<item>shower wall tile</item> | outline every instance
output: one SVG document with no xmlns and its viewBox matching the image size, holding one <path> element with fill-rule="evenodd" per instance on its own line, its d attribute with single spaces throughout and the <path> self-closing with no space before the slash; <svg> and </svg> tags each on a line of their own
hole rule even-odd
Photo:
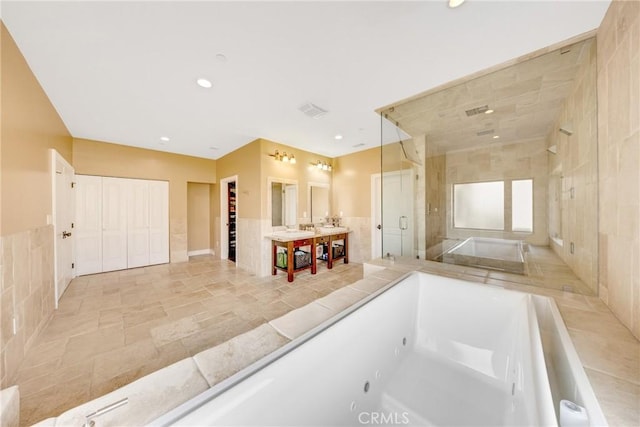
<svg viewBox="0 0 640 427">
<path fill-rule="evenodd" d="M 640 160 L 640 2 L 614 0 L 611 4 L 597 34 L 597 75 L 598 107 L 597 118 L 598 140 L 599 191 L 600 199 L 598 204 L 599 252 L 599 266 L 598 285 L 601 298 L 624 325 L 630 329 L 636 338 L 640 338 L 640 282 L 638 278 L 640 259 L 640 174 L 638 167 Z"/>
<path fill-rule="evenodd" d="M 598 252 L 597 219 L 597 142 L 598 138 L 597 129 L 596 66 L 596 42 L 585 46 L 585 60 L 577 71 L 575 80 L 564 105 L 552 128 L 569 127 L 573 133 L 569 136 L 559 132 L 551 132 L 547 140 L 547 147 L 556 146 L 556 154 L 548 154 L 550 176 L 548 206 L 550 222 L 549 227 L 549 236 L 563 240 L 564 246 L 552 245 L 554 251 L 591 290 L 597 293 L 597 258 Z M 561 189 L 558 195 L 552 186 L 556 186 L 557 180 L 561 181 Z M 573 254 L 571 250 L 572 242 L 574 247 Z"/>
<path fill-rule="evenodd" d="M 525 143 L 506 144 L 448 153 L 446 155 L 446 199 L 445 206 L 452 206 L 451 196 L 453 184 L 511 179 L 526 179 L 533 178 L 534 186 L 534 210 L 533 214 L 534 230 L 532 234 L 524 235 L 520 233 L 487 231 L 455 229 L 451 221 L 451 215 L 446 215 L 446 232 L 448 238 L 463 238 L 474 236 L 522 239 L 532 244 L 539 245 L 548 245 L 547 209 L 548 165 L 546 146 L 544 139 Z M 506 210 L 505 215 L 505 227 L 510 221 L 510 211 Z"/>
<path fill-rule="evenodd" d="M 187 244 L 188 240 L 187 229 L 187 218 L 170 218 L 169 230 L 170 234 L 170 262 L 173 263 L 188 261 L 188 249 Z"/>
<path fill-rule="evenodd" d="M 54 311 L 55 303 L 53 260 L 54 240 L 53 227 L 49 225 L 2 237 L 0 260 L 1 279 L 0 306 L 1 337 L 0 342 L 0 388 L 4 388 L 12 384 L 16 373 L 25 353 L 32 344 Z M 14 335 L 13 326 L 14 318 L 17 327 Z"/>
</svg>

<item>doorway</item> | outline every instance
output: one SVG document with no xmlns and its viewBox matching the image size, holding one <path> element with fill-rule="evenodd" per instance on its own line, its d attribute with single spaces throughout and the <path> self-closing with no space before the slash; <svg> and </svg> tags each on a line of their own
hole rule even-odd
<svg viewBox="0 0 640 427">
<path fill-rule="evenodd" d="M 55 308 L 58 309 L 58 302 L 71 281 L 75 276 L 74 245 L 74 223 L 75 203 L 74 186 L 75 172 L 73 167 L 55 150 L 51 148 L 52 206 L 52 223 L 54 230 L 54 248 Z"/>
<path fill-rule="evenodd" d="M 238 206 L 238 178 L 237 175 L 229 177 L 220 180 L 220 249 L 221 259 L 226 259 L 235 262 L 237 255 L 237 244 L 238 236 L 237 232 Z"/>
<path fill-rule="evenodd" d="M 414 240 L 413 207 L 414 202 L 412 174 L 411 170 L 401 170 L 379 174 L 372 174 L 371 216 L 373 220 L 372 227 L 372 258 L 382 257 L 387 255 L 397 257 L 414 256 Z"/>
</svg>

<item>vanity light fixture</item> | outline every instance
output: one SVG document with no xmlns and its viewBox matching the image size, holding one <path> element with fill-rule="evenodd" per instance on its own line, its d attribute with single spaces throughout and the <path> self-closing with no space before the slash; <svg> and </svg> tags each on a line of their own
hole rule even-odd
<svg viewBox="0 0 640 427">
<path fill-rule="evenodd" d="M 281 155 L 277 149 L 274 154 L 270 154 L 270 156 L 274 157 L 276 161 L 280 161 L 286 163 L 295 164 L 296 162 L 295 156 L 293 154 L 289 155 L 287 153 L 283 151 Z"/>
<path fill-rule="evenodd" d="M 316 167 L 317 169 L 330 172 L 331 170 L 332 172 L 332 167 L 329 163 L 318 160 L 316 163 L 310 163 L 311 165 Z"/>
</svg>

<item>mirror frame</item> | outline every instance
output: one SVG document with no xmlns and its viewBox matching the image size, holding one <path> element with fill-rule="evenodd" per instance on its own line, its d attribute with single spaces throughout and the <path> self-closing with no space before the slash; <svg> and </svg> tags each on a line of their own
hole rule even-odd
<svg viewBox="0 0 640 427">
<path fill-rule="evenodd" d="M 267 177 L 267 218 L 269 221 L 269 225 L 274 228 L 285 228 L 287 227 L 286 223 L 280 226 L 273 226 L 272 207 L 272 183 L 280 183 L 288 185 L 295 185 L 297 190 L 296 211 L 296 223 L 292 225 L 297 227 L 298 223 L 298 216 L 299 194 L 299 188 L 298 181 L 293 179 L 282 178 L 272 177 Z"/>
<path fill-rule="evenodd" d="M 322 188 L 326 188 L 328 192 L 328 209 L 329 215 L 331 210 L 331 198 L 330 196 L 331 186 L 329 183 L 315 182 L 308 182 L 307 189 L 307 207 L 309 214 L 308 218 L 310 223 L 316 223 L 313 221 L 312 198 L 312 188 L 315 187 Z"/>
</svg>

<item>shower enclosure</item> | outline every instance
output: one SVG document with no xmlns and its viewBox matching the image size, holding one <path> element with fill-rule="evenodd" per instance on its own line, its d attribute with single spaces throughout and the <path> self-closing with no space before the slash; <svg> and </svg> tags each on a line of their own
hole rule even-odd
<svg viewBox="0 0 640 427">
<path fill-rule="evenodd" d="M 525 60 L 514 60 L 503 68 L 440 88 L 380 110 L 380 172 L 372 184 L 381 207 L 374 224 L 380 227 L 379 241 L 372 244 L 379 257 L 420 259 L 451 263 L 464 258 L 467 265 L 491 270 L 487 277 L 498 278 L 503 273 L 524 275 L 533 283 L 593 295 L 598 292 L 598 220 L 597 141 L 596 44 L 592 37 L 556 49 L 533 54 Z M 524 265 L 514 265 L 512 259 L 494 258 L 513 242 L 522 252 L 515 257 L 524 260 Z M 475 250 L 482 245 L 482 255 Z"/>
</svg>

